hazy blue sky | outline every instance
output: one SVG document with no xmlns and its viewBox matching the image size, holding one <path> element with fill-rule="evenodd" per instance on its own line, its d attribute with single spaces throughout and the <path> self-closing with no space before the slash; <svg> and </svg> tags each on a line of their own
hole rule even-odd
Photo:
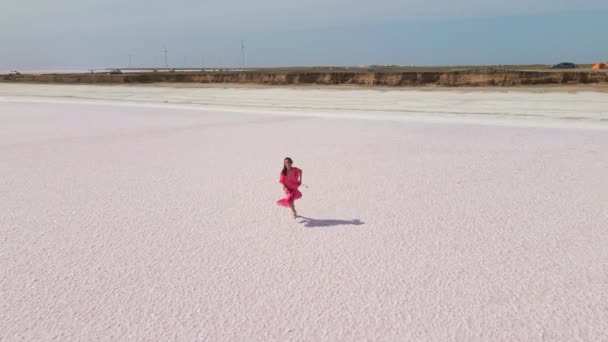
<svg viewBox="0 0 608 342">
<path fill-rule="evenodd" d="M 380 0 L 372 1 L 350 0 L 247 0 L 200 1 L 114 0 L 0 0 L 0 69 L 34 69 L 97 68 L 129 65 L 129 54 L 133 55 L 133 64 L 140 66 L 162 65 L 162 46 L 168 46 L 170 66 L 200 66 L 204 55 L 206 66 L 240 66 L 240 39 L 246 42 L 247 66 L 334 65 L 358 65 L 381 64 L 422 65 L 507 64 L 552 63 L 564 61 L 591 62 L 608 59 L 608 1 L 520 0 L 501 1 L 481 0 Z"/>
</svg>

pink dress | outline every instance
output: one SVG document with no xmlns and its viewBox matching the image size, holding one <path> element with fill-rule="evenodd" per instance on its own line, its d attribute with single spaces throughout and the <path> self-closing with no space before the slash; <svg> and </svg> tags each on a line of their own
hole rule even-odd
<svg viewBox="0 0 608 342">
<path fill-rule="evenodd" d="M 281 174 L 279 183 L 283 184 L 286 195 L 286 197 L 277 201 L 277 204 L 281 206 L 290 207 L 296 199 L 302 198 L 302 193 L 298 189 L 300 182 L 299 182 L 302 170 L 294 167 L 291 172 L 288 176 Z"/>
</svg>

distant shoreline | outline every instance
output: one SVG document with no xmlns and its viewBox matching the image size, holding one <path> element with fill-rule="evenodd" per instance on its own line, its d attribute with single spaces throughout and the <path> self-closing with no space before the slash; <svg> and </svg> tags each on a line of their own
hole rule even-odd
<svg viewBox="0 0 608 342">
<path fill-rule="evenodd" d="M 337 86 L 284 86 L 234 85 L 166 84 L 86 85 L 80 84 L 64 85 L 0 83 L 0 102 L 13 103 L 43 103 L 132 107 L 214 112 L 259 113 L 300 117 L 343 118 L 373 120 L 461 123 L 602 129 L 608 129 L 608 117 L 604 110 L 608 105 L 608 86 L 604 86 L 602 91 L 592 91 L 600 87 L 585 86 L 543 87 L 504 87 L 454 88 L 438 87 L 416 88 Z"/>
</svg>

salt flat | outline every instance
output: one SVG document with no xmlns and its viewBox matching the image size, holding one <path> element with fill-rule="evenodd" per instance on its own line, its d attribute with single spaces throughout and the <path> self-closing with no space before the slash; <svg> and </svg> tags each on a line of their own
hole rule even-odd
<svg viewBox="0 0 608 342">
<path fill-rule="evenodd" d="M 457 91 L 394 91 L 272 88 L 252 89 L 13 85 L 0 85 L 0 340 L 202 340 L 209 341 L 330 340 L 427 341 L 608 341 L 608 142 L 606 94 L 592 92 L 556 93 Z M 296 203 L 303 218 L 295 219 L 273 203 L 283 195 L 277 178 L 285 155 L 304 171 L 304 197 Z"/>
<path fill-rule="evenodd" d="M 248 112 L 316 117 L 329 117 L 403 121 L 446 122 L 492 124 L 499 120 L 499 125 L 536 126 L 558 126 L 608 129 L 608 88 L 595 86 L 581 87 L 479 88 L 382 88 L 344 87 L 281 87 L 179 84 L 165 85 L 57 85 L 0 83 L 0 97 L 6 101 L 15 100 L 39 101 L 61 103 L 66 101 L 96 104 L 119 103 L 123 105 L 191 109 L 199 110 L 202 106 L 208 110 Z"/>
</svg>

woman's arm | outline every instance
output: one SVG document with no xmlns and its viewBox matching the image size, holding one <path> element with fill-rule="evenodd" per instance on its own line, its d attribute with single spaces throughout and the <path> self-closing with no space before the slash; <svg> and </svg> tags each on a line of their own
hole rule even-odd
<svg viewBox="0 0 608 342">
<path fill-rule="evenodd" d="M 301 185 L 302 183 L 303 172 L 304 171 L 300 170 L 299 175 L 298 184 Z"/>
<path fill-rule="evenodd" d="M 286 184 L 287 182 L 286 183 L 286 178 L 285 176 L 281 174 L 279 182 L 282 186 L 284 191 L 290 190 L 289 189 Z"/>
</svg>

